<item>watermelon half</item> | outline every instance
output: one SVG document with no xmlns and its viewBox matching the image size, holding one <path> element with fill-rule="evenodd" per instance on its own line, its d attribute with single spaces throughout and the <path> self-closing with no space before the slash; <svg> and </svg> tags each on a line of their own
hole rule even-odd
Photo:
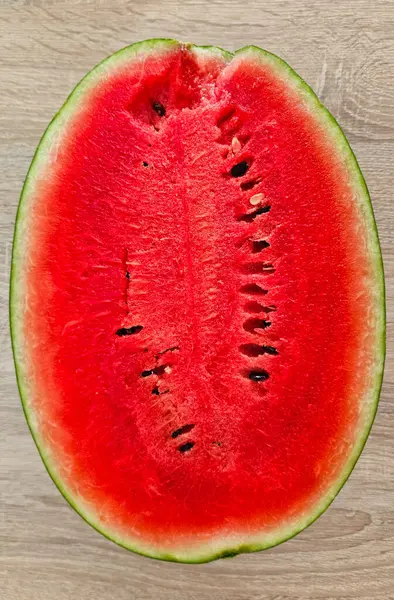
<svg viewBox="0 0 394 600">
<path fill-rule="evenodd" d="M 283 60 L 254 46 L 244 47 L 233 54 L 214 47 L 200 47 L 169 40 L 150 40 L 124 48 L 93 69 L 75 89 L 46 131 L 35 155 L 23 189 L 15 230 L 11 290 L 11 327 L 19 388 L 29 426 L 49 473 L 64 496 L 86 521 L 118 544 L 139 553 L 166 560 L 198 562 L 274 546 L 301 531 L 326 509 L 349 475 L 366 441 L 377 407 L 384 361 L 384 287 L 380 248 L 367 188 L 354 156 L 340 128 L 310 89 Z"/>
</svg>

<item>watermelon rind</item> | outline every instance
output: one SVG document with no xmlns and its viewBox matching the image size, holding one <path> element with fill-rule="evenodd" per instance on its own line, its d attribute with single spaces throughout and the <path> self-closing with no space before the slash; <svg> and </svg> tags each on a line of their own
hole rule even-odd
<svg viewBox="0 0 394 600">
<path fill-rule="evenodd" d="M 215 46 L 199 46 L 182 43 L 172 39 L 151 39 L 127 46 L 102 61 L 80 81 L 44 132 L 33 158 L 22 190 L 17 214 L 14 234 L 10 286 L 10 321 L 12 345 L 18 387 L 26 419 L 39 453 L 50 476 L 62 495 L 83 519 L 103 535 L 117 544 L 138 554 L 161 560 L 188 563 L 202 563 L 243 553 L 255 552 L 275 546 L 293 537 L 315 521 L 330 505 L 352 472 L 366 442 L 376 414 L 382 382 L 385 356 L 385 291 L 382 258 L 376 226 L 368 189 L 354 154 L 342 130 L 332 115 L 321 103 L 313 91 L 287 63 L 275 55 L 256 46 L 246 46 L 232 53 Z M 142 542 L 138 539 L 126 538 L 111 530 L 109 526 L 101 522 L 98 517 L 84 501 L 67 490 L 56 470 L 56 464 L 40 437 L 34 413 L 29 406 L 29 381 L 25 371 L 23 345 L 22 316 L 24 306 L 23 273 L 24 250 L 28 218 L 37 174 L 47 165 L 48 156 L 53 144 L 58 142 L 61 132 L 66 130 L 68 120 L 83 102 L 84 95 L 90 87 L 98 85 L 107 72 L 131 60 L 141 58 L 144 54 L 163 53 L 184 45 L 198 54 L 220 55 L 225 62 L 249 57 L 270 66 L 299 96 L 304 105 L 322 125 L 327 136 L 331 137 L 349 171 L 350 180 L 365 228 L 369 253 L 374 269 L 374 280 L 371 284 L 374 302 L 373 312 L 375 319 L 376 343 L 374 370 L 371 379 L 355 444 L 341 474 L 329 490 L 312 509 L 292 523 L 284 525 L 269 533 L 248 535 L 244 534 L 214 537 L 198 546 L 179 548 L 171 553 Z"/>
</svg>

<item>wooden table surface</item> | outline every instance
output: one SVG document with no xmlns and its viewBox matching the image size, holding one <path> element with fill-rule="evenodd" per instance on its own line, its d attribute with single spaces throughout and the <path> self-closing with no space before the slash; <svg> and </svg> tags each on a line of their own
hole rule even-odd
<svg viewBox="0 0 394 600">
<path fill-rule="evenodd" d="M 7 600 L 201 600 L 394 599 L 394 332 L 393 328 L 394 258 L 394 4 L 393 0 L 315 0 L 90 0 L 0 0 L 0 228 L 2 257 L 0 343 L 1 396 L 0 401 L 0 523 L 1 567 L 0 598 Z M 129 553 L 101 537 L 70 509 L 48 477 L 28 431 L 18 397 L 11 354 L 8 321 L 8 284 L 13 228 L 20 190 L 36 145 L 50 118 L 85 72 L 109 54 L 130 43 L 149 37 L 171 37 L 203 44 L 216 44 L 232 50 L 252 42 L 282 56 L 308 81 L 342 125 L 358 157 L 371 192 L 385 260 L 388 309 L 388 349 L 385 378 L 379 411 L 368 444 L 351 478 L 327 513 L 299 536 L 274 549 L 203 565 L 179 565 L 151 560 Z"/>
</svg>

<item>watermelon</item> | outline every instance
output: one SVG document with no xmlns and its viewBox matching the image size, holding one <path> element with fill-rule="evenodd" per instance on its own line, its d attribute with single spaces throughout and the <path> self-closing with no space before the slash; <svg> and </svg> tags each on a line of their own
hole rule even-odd
<svg viewBox="0 0 394 600">
<path fill-rule="evenodd" d="M 274 546 L 300 532 L 327 508 L 349 475 L 365 443 L 375 414 L 382 378 L 384 354 L 384 283 L 379 243 L 367 188 L 354 156 L 339 126 L 300 77 L 282 59 L 251 45 L 232 54 L 215 47 L 200 47 L 171 40 L 150 40 L 124 48 L 98 65 L 80 82 L 47 129 L 35 155 L 24 186 L 17 217 L 12 264 L 11 327 L 18 382 L 26 418 L 47 470 L 63 495 L 86 521 L 117 544 L 149 557 L 186 562 L 200 562 Z"/>
</svg>

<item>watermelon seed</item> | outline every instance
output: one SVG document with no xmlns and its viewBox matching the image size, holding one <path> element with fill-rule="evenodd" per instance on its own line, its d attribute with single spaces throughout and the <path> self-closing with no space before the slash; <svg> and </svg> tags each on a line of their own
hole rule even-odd
<svg viewBox="0 0 394 600">
<path fill-rule="evenodd" d="M 232 139 L 231 144 L 231 150 L 233 154 L 234 155 L 238 153 L 242 148 L 241 142 L 239 140 L 235 135 Z"/>
<path fill-rule="evenodd" d="M 152 369 L 150 370 L 145 370 L 141 373 L 141 377 L 145 378 L 146 377 L 150 376 L 154 374 L 154 370 Z"/>
<path fill-rule="evenodd" d="M 155 112 L 161 117 L 164 117 L 166 114 L 166 110 L 162 103 L 159 102 L 159 101 L 155 101 L 152 103 L 152 107 Z"/>
<path fill-rule="evenodd" d="M 250 343 L 248 344 L 242 344 L 239 348 L 240 352 L 245 355 L 251 357 L 257 357 L 261 355 L 267 354 L 272 355 L 279 355 L 277 349 L 272 346 L 261 345 L 257 344 Z"/>
<path fill-rule="evenodd" d="M 152 370 L 154 375 L 163 375 L 164 372 L 171 372 L 167 369 L 169 369 L 168 365 L 162 365 L 156 367 Z"/>
<path fill-rule="evenodd" d="M 249 372 L 248 377 L 250 380 L 255 381 L 263 381 L 268 380 L 269 376 L 268 372 L 262 369 L 263 370 L 254 370 Z"/>
<path fill-rule="evenodd" d="M 270 245 L 267 241 L 263 240 L 253 240 L 252 243 L 252 252 L 255 253 L 261 252 L 264 249 L 269 247 Z"/>
<path fill-rule="evenodd" d="M 258 178 L 253 179 L 246 182 L 242 182 L 240 185 L 242 191 L 247 191 L 252 189 L 261 182 L 261 178 L 258 177 Z M 254 195 L 257 196 L 258 194 Z M 254 198 L 254 197 L 255 196 L 251 197 Z"/>
<path fill-rule="evenodd" d="M 138 334 L 143 328 L 143 326 L 137 325 L 138 326 L 133 326 L 129 328 L 122 328 L 118 329 L 115 333 L 119 336 L 122 337 L 124 336 Z M 128 278 L 127 275 L 126 273 L 126 277 Z"/>
<path fill-rule="evenodd" d="M 158 386 L 155 386 L 152 390 L 152 392 L 150 392 L 154 395 L 158 395 L 156 396 L 163 395 L 169 393 L 169 391 L 171 390 L 167 389 L 163 391 L 160 391 Z"/>
<path fill-rule="evenodd" d="M 145 370 L 141 373 L 141 377 L 147 377 L 151 375 L 155 375 L 159 376 L 163 374 L 165 372 L 170 373 L 171 371 L 169 366 L 167 365 L 161 365 L 149 370 Z"/>
<path fill-rule="evenodd" d="M 149 165 L 149 163 L 145 161 L 142 162 L 142 163 L 144 167 L 148 167 Z"/>
<path fill-rule="evenodd" d="M 232 167 L 230 172 L 232 177 L 237 178 L 244 176 L 247 172 L 249 168 L 249 165 L 247 161 L 241 161 Z"/>
<path fill-rule="evenodd" d="M 241 287 L 240 290 L 243 293 L 251 295 L 265 295 L 269 292 L 268 291 L 263 289 L 262 287 L 255 283 L 250 283 L 252 284 L 246 284 Z"/>
<path fill-rule="evenodd" d="M 128 271 L 127 270 L 125 275 L 128 280 L 130 280 L 130 272 Z"/>
<path fill-rule="evenodd" d="M 252 317 L 250 318 L 249 318 L 244 322 L 243 327 L 246 331 L 254 333 L 256 329 L 266 329 L 266 328 L 271 326 L 271 322 L 264 319 L 256 318 Z"/>
<path fill-rule="evenodd" d="M 259 204 L 260 204 L 264 197 L 263 193 L 257 193 L 259 194 L 255 194 L 249 198 L 249 201 L 251 205 L 255 206 Z"/>
<path fill-rule="evenodd" d="M 190 441 L 183 444 L 181 444 L 178 448 L 178 450 L 182 453 L 190 451 L 194 446 L 196 442 L 192 442 Z"/>
<path fill-rule="evenodd" d="M 271 209 L 271 205 L 266 205 L 268 206 L 260 207 L 252 212 L 243 215 L 239 217 L 238 216 L 238 221 L 248 222 L 252 222 L 256 217 L 260 215 L 269 212 Z"/>
<path fill-rule="evenodd" d="M 191 431 L 195 426 L 194 424 L 187 424 L 172 432 L 171 437 L 174 439 L 181 435 L 185 434 Z"/>
<path fill-rule="evenodd" d="M 271 346 L 263 346 L 264 350 L 265 353 L 271 355 L 278 355 L 279 353 L 277 349 L 275 347 Z"/>
</svg>

